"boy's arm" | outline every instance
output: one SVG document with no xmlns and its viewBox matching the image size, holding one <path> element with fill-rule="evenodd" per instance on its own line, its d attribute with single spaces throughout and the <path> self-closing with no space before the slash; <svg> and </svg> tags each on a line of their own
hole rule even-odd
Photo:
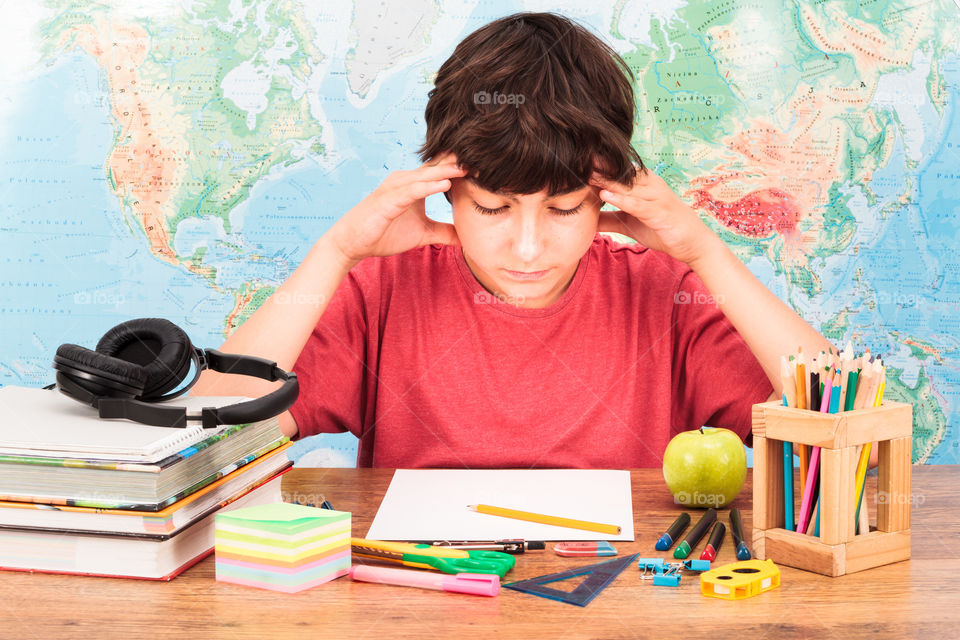
<svg viewBox="0 0 960 640">
<path fill-rule="evenodd" d="M 701 279 L 719 307 L 737 330 L 761 365 L 775 390 L 767 400 L 780 400 L 782 391 L 780 376 L 780 355 L 791 353 L 800 345 L 806 354 L 814 354 L 829 347 L 828 341 L 760 282 L 718 237 L 710 231 L 710 237 L 704 243 L 700 254 L 688 264 Z M 872 446 L 868 467 L 876 467 L 878 463 L 878 447 Z"/>
<path fill-rule="evenodd" d="M 598 197 L 621 210 L 602 213 L 598 230 L 624 234 L 651 248 L 661 251 L 688 264 L 699 277 L 720 308 L 741 336 L 763 369 L 774 390 L 768 400 L 777 400 L 781 398 L 780 356 L 796 352 L 799 346 L 808 355 L 827 350 L 832 344 L 762 284 L 702 220 L 695 211 L 674 194 L 661 178 L 648 171 L 639 172 L 633 185 L 622 185 L 595 175 L 590 182 L 599 189 Z M 869 465 L 876 466 L 877 452 L 874 446 Z"/>
<path fill-rule="evenodd" d="M 780 356 L 796 352 L 800 346 L 806 354 L 815 354 L 822 350 L 826 351 L 831 345 L 825 338 L 761 283 L 733 253 L 718 236 L 705 227 L 707 235 L 700 245 L 699 253 L 687 263 L 700 278 L 718 306 L 736 329 L 760 364 L 775 390 L 768 399 L 777 400 L 781 398 Z"/>
<path fill-rule="evenodd" d="M 301 264 L 287 280 L 219 347 L 220 351 L 262 357 L 276 362 L 281 369 L 290 371 L 336 290 L 355 262 L 344 257 L 330 241 L 329 236 L 324 235 L 317 241 Z M 245 376 L 230 375 L 207 370 L 202 373 L 198 382 L 191 391 L 194 395 L 238 395 L 254 397 L 263 395 L 277 387 L 277 383 Z M 286 410 L 279 418 L 281 429 L 289 437 L 297 434 L 297 426 L 290 412 Z"/>
<path fill-rule="evenodd" d="M 368 256 L 388 256 L 428 244 L 458 244 L 454 225 L 433 221 L 426 217 L 424 200 L 428 195 L 448 190 L 452 179 L 466 174 L 452 154 L 446 154 L 414 170 L 394 172 L 372 193 L 337 221 L 313 246 L 307 256 L 294 272 L 219 348 L 225 352 L 256 356 L 275 361 L 280 368 L 290 371 L 343 279 L 353 266 Z M 225 395 L 260 396 L 277 387 L 280 383 L 209 371 L 203 372 L 191 392 L 195 395 Z M 290 412 L 286 411 L 278 417 L 283 433 L 292 437 L 298 433 L 298 427 Z"/>
<path fill-rule="evenodd" d="M 802 348 L 805 353 L 812 355 L 829 348 L 830 343 L 759 281 L 687 204 L 680 200 L 659 176 L 649 171 L 640 171 L 632 185 L 623 185 L 594 176 L 590 183 L 600 188 L 599 198 L 622 210 L 615 212 L 602 212 L 597 230 L 624 233 L 646 246 L 665 253 L 687 264 L 700 278 L 720 308 L 740 334 L 768 377 L 774 390 L 771 399 L 778 399 L 783 391 L 780 376 L 780 357 Z"/>
</svg>

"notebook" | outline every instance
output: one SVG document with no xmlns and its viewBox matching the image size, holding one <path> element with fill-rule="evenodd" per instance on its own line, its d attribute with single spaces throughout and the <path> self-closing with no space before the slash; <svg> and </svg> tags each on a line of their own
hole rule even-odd
<svg viewBox="0 0 960 640">
<path fill-rule="evenodd" d="M 205 430 L 198 424 L 180 428 L 149 426 L 123 419 L 101 419 L 94 408 L 80 403 L 55 390 L 5 386 L 0 389 L 0 454 L 66 458 L 99 458 L 117 461 L 157 462 L 222 430 L 225 426 Z M 198 412 L 204 407 L 217 407 L 248 400 L 242 397 L 195 396 L 175 399 L 167 403 L 174 406 L 186 406 L 190 412 Z"/>
</svg>

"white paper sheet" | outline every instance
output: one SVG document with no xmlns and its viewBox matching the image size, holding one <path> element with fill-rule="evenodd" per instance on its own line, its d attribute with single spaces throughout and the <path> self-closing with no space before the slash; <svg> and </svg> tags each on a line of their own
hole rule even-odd
<svg viewBox="0 0 960 640">
<path fill-rule="evenodd" d="M 518 538 L 529 540 L 634 540 L 632 497 L 629 471 L 615 470 L 401 470 L 396 471 L 368 533 L 367 539 L 408 541 L 415 540 L 492 540 Z M 516 520 L 474 512 L 466 507 L 474 504 L 483 504 L 620 526 L 622 532 L 618 536 Z"/>
</svg>

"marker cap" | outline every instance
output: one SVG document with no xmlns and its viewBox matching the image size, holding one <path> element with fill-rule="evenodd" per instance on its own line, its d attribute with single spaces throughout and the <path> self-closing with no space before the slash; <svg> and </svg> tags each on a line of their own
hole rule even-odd
<svg viewBox="0 0 960 640">
<path fill-rule="evenodd" d="M 477 574 L 461 573 L 453 576 L 446 576 L 443 580 L 443 589 L 447 591 L 484 596 L 495 596 L 499 593 L 500 587 L 500 579 L 498 575 L 490 574 Z"/>
<path fill-rule="evenodd" d="M 655 549 L 659 551 L 664 551 L 669 550 L 673 543 L 673 540 L 670 535 L 665 533 L 658 540 L 655 545 Z"/>
</svg>

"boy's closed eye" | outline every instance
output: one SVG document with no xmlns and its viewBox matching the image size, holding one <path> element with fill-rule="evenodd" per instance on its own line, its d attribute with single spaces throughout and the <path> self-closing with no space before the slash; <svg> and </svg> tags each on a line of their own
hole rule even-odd
<svg viewBox="0 0 960 640">
<path fill-rule="evenodd" d="M 509 205 L 502 205 L 494 208 L 484 207 L 474 200 L 473 204 L 476 211 L 481 214 L 486 215 L 497 215 L 505 213 L 510 209 Z M 585 200 L 581 200 L 575 207 L 565 209 L 554 206 L 548 207 L 548 210 L 555 215 L 564 216 L 574 215 L 582 211 Z"/>
<path fill-rule="evenodd" d="M 592 204 L 600 204 L 596 195 L 597 189 L 591 186 L 549 196 L 544 192 L 537 194 L 519 195 L 498 191 L 492 191 L 482 188 L 473 180 L 469 178 L 462 182 L 467 187 L 466 192 L 475 211 L 483 215 L 494 216 L 508 213 L 511 209 L 523 207 L 523 201 L 529 201 L 553 215 L 560 217 L 576 215 Z"/>
</svg>

